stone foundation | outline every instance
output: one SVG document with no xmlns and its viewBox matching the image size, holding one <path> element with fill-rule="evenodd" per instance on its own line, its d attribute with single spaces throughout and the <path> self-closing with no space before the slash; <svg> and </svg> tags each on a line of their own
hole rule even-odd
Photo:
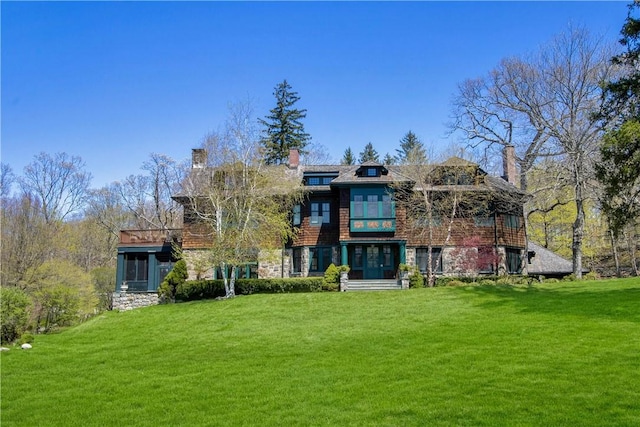
<svg viewBox="0 0 640 427">
<path fill-rule="evenodd" d="M 113 294 L 113 310 L 117 310 L 124 311 L 159 304 L 159 299 L 158 294 L 154 292 L 148 293 L 115 292 Z"/>
</svg>

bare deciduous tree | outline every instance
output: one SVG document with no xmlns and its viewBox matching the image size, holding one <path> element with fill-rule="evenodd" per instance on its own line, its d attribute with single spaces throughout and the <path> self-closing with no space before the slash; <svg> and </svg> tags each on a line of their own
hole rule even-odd
<svg viewBox="0 0 640 427">
<path fill-rule="evenodd" d="M 149 228 L 164 229 L 180 227 L 182 218 L 180 206 L 171 197 L 178 192 L 186 170 L 185 165 L 178 162 L 165 155 L 152 153 L 149 160 L 144 163 L 142 167 L 148 174 L 131 175 L 123 180 L 113 184 L 114 189 L 118 193 L 125 208 L 135 216 L 135 228 L 145 229 Z"/>
<path fill-rule="evenodd" d="M 206 167 L 194 169 L 186 180 L 181 198 L 189 218 L 202 225 L 210 240 L 209 263 L 219 267 L 223 276 L 226 296 L 231 297 L 235 295 L 234 287 L 236 267 L 247 262 L 257 261 L 258 256 L 257 249 L 280 249 L 283 243 L 292 236 L 293 231 L 289 217 L 292 204 L 301 193 L 301 179 L 284 165 L 266 165 L 257 132 L 251 118 L 252 110 L 248 104 L 235 105 L 223 131 L 210 134 L 204 140 L 203 147 L 208 155 Z"/>
<path fill-rule="evenodd" d="M 573 189 L 573 197 L 577 212 L 572 231 L 574 272 L 577 278 L 582 276 L 582 242 L 584 231 L 586 185 L 593 177 L 592 163 L 597 156 L 597 149 L 601 136 L 594 114 L 598 109 L 601 95 L 601 84 L 612 70 L 609 61 L 611 49 L 582 29 L 570 28 L 541 49 L 537 55 L 529 59 L 511 59 L 503 61 L 491 74 L 489 78 L 465 82 L 460 89 L 460 94 L 454 103 L 456 120 L 452 128 L 461 132 L 473 144 L 477 143 L 489 148 L 495 145 L 516 145 L 521 175 L 521 188 L 526 190 L 526 175 L 541 156 L 557 155 L 562 158 L 566 168 L 566 179 Z"/>
<path fill-rule="evenodd" d="M 79 156 L 71 156 L 63 152 L 52 155 L 42 152 L 35 157 L 33 162 L 24 168 L 24 174 L 18 181 L 24 193 L 32 194 L 39 199 L 42 212 L 46 222 L 50 224 L 56 221 L 61 221 L 65 219 L 71 214 L 79 211 L 86 200 L 88 190 L 92 175 L 84 170 L 85 164 Z"/>
</svg>

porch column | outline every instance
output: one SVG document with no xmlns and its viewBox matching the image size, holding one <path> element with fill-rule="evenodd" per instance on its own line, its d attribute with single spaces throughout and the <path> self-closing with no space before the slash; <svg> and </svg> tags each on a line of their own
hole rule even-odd
<svg viewBox="0 0 640 427">
<path fill-rule="evenodd" d="M 406 242 L 401 242 L 399 246 L 400 246 L 400 263 L 402 264 L 406 264 Z"/>
<path fill-rule="evenodd" d="M 117 255 L 117 268 L 116 287 L 115 291 L 118 292 L 121 290 L 121 286 L 125 276 L 125 264 L 124 253 L 119 252 Z"/>
<path fill-rule="evenodd" d="M 341 243 L 341 264 L 344 265 L 348 265 L 348 257 L 347 244 L 345 243 Z"/>
</svg>

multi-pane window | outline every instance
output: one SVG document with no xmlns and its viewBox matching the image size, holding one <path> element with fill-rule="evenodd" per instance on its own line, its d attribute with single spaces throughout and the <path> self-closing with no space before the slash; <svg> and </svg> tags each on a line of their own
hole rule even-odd
<svg viewBox="0 0 640 427">
<path fill-rule="evenodd" d="M 125 262 L 126 264 L 125 281 L 148 281 L 148 254 L 126 254 Z"/>
<path fill-rule="evenodd" d="M 377 168 L 371 167 L 366 169 L 366 175 L 369 177 L 377 177 L 379 169 Z"/>
<path fill-rule="evenodd" d="M 354 195 L 353 208 L 352 216 L 358 218 L 360 218 L 364 216 L 364 196 L 362 195 Z"/>
<path fill-rule="evenodd" d="M 310 186 L 325 185 L 329 185 L 334 178 L 334 176 L 308 176 L 305 181 L 306 185 Z"/>
<path fill-rule="evenodd" d="M 384 245 L 383 248 L 383 264 L 386 268 L 387 267 L 391 266 L 392 254 L 390 245 Z"/>
<path fill-rule="evenodd" d="M 392 194 L 385 193 L 385 190 L 366 191 L 366 190 L 352 195 L 351 211 L 350 218 L 385 218 L 389 219 L 395 217 L 395 208 Z"/>
<path fill-rule="evenodd" d="M 443 272 L 442 257 L 442 249 L 438 247 L 431 247 L 431 267 L 434 272 Z M 428 257 L 429 255 L 428 248 L 416 248 L 416 263 L 418 267 L 421 272 L 428 272 Z"/>
<path fill-rule="evenodd" d="M 505 223 L 506 227 L 518 229 L 520 225 L 520 220 L 519 216 L 509 214 L 511 215 L 505 215 Z"/>
<path fill-rule="evenodd" d="M 362 268 L 363 266 L 363 247 L 361 246 L 355 246 L 354 251 L 353 267 L 356 268 Z"/>
<path fill-rule="evenodd" d="M 474 222 L 475 226 L 482 227 L 493 227 L 495 224 L 495 217 L 491 214 L 489 212 L 483 211 L 479 211 L 474 217 Z"/>
<path fill-rule="evenodd" d="M 293 225 L 297 226 L 301 224 L 301 205 L 297 204 L 293 206 Z"/>
<path fill-rule="evenodd" d="M 374 218 L 378 217 L 378 195 L 368 195 L 367 198 L 367 207 L 366 214 L 368 218 Z"/>
<path fill-rule="evenodd" d="M 495 264 L 497 260 L 496 252 L 494 247 L 490 246 L 479 246 L 478 249 L 477 266 L 478 270 L 482 273 L 495 273 Z"/>
<path fill-rule="evenodd" d="M 332 262 L 332 257 L 331 255 L 332 251 L 331 247 L 315 247 L 309 249 L 309 272 L 324 272 Z"/>
<path fill-rule="evenodd" d="M 312 202 L 311 205 L 311 216 L 310 223 L 313 225 L 317 225 L 326 224 L 330 223 L 330 202 Z"/>
<path fill-rule="evenodd" d="M 246 278 L 258 278 L 258 263 L 247 263 L 235 267 L 235 279 Z M 221 267 L 217 266 L 214 270 L 213 275 L 213 279 L 220 279 L 224 278 Z M 225 266 L 225 271 L 228 278 L 232 270 L 232 266 Z"/>
<path fill-rule="evenodd" d="M 388 218 L 392 217 L 392 199 L 390 195 L 386 194 L 382 196 L 382 217 L 384 218 Z"/>
<path fill-rule="evenodd" d="M 293 251 L 293 272 L 296 273 L 301 273 L 302 269 L 302 249 L 300 248 L 294 248 Z"/>
<path fill-rule="evenodd" d="M 518 249 L 510 248 L 506 248 L 506 257 L 507 269 L 508 273 L 513 274 L 520 274 L 522 270 L 522 266 L 521 251 Z"/>
</svg>

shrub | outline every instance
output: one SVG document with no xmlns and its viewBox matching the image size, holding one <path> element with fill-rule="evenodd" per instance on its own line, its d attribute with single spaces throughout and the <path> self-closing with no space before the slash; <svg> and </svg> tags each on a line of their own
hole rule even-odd
<svg viewBox="0 0 640 427">
<path fill-rule="evenodd" d="M 446 284 L 446 286 L 456 287 L 459 286 L 466 286 L 469 284 L 457 279 L 451 279 L 453 280 L 449 280 Z"/>
<path fill-rule="evenodd" d="M 334 291 L 338 288 L 340 280 L 340 269 L 331 263 L 326 270 L 324 274 L 323 285 L 324 290 Z"/>
<path fill-rule="evenodd" d="M 412 288 L 420 288 L 424 287 L 424 277 L 418 268 L 413 268 L 410 273 L 409 278 L 409 287 Z"/>
<path fill-rule="evenodd" d="M 48 261 L 36 268 L 29 271 L 25 283 L 28 292 L 33 300 L 36 323 L 35 327 L 48 331 L 57 327 L 71 325 L 79 320 L 83 320 L 95 314 L 98 301 L 95 290 L 93 278 L 79 267 L 67 261 L 55 260 L 57 261 Z"/>
<path fill-rule="evenodd" d="M 312 277 L 310 278 L 285 278 L 263 279 L 237 279 L 235 282 L 235 291 L 236 295 L 246 295 L 262 293 L 284 293 L 307 292 L 317 292 L 322 291 L 324 281 L 323 277 Z M 220 298 L 225 296 L 224 286 L 222 280 L 196 280 L 192 281 L 186 281 L 177 287 L 175 296 L 176 300 L 185 301 Z"/>
<path fill-rule="evenodd" d="M 544 283 L 560 283 L 560 280 L 556 278 L 549 278 L 544 280 Z"/>
<path fill-rule="evenodd" d="M 566 282 L 571 281 L 575 281 L 576 279 L 576 277 L 574 273 L 567 275 L 562 278 L 562 281 Z"/>
<path fill-rule="evenodd" d="M 586 280 L 598 280 L 601 278 L 599 274 L 597 272 L 591 271 L 593 272 L 589 272 L 583 275 L 583 279 Z"/>
<path fill-rule="evenodd" d="M 19 345 L 26 344 L 24 343 L 28 343 L 30 344 L 34 342 L 35 338 L 35 337 L 33 334 L 29 333 L 23 333 L 18 342 Z"/>
<path fill-rule="evenodd" d="M 188 276 L 187 266 L 185 260 L 181 259 L 175 263 L 172 269 L 167 275 L 158 290 L 158 293 L 162 302 L 174 302 L 176 297 L 177 288 L 185 282 Z"/>
<path fill-rule="evenodd" d="M 12 342 L 18 338 L 27 329 L 32 305 L 31 300 L 27 294 L 20 289 L 12 287 L 0 287 L 0 315 L 1 323 L 0 342 Z"/>
<path fill-rule="evenodd" d="M 491 279 L 481 279 L 478 283 L 479 285 L 484 286 L 494 286 L 496 283 L 496 281 Z"/>
</svg>

